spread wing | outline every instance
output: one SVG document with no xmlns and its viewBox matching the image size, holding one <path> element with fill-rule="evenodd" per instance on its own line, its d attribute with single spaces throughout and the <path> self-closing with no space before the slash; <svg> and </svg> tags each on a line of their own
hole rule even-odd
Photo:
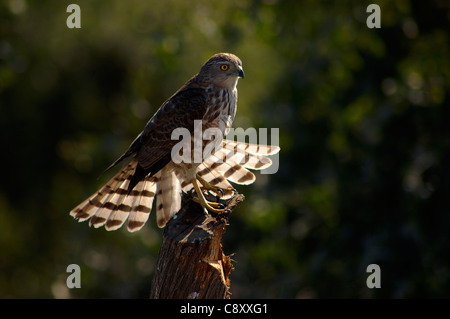
<svg viewBox="0 0 450 319">
<path fill-rule="evenodd" d="M 201 120 L 206 112 L 208 104 L 207 96 L 204 89 L 185 86 L 164 103 L 147 124 L 143 131 L 134 141 L 130 146 L 126 153 L 110 166 L 111 168 L 125 158 L 134 155 L 138 162 L 135 172 L 131 179 L 128 189 L 129 192 L 136 186 L 139 181 L 149 174 L 152 176 L 161 170 L 171 159 L 171 149 L 180 141 L 171 139 L 173 130 L 180 128 L 185 128 L 193 133 L 195 120 Z"/>
</svg>

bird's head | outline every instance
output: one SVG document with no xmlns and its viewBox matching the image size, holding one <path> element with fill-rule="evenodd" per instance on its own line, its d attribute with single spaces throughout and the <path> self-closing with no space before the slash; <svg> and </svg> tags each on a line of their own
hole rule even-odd
<svg viewBox="0 0 450 319">
<path fill-rule="evenodd" d="M 239 77 L 244 78 L 244 73 L 241 60 L 236 56 L 232 54 L 228 53 L 219 53 L 211 57 L 203 66 L 200 71 L 198 75 L 201 79 L 205 79 L 210 82 L 217 86 L 232 89 L 236 87 Z"/>
</svg>

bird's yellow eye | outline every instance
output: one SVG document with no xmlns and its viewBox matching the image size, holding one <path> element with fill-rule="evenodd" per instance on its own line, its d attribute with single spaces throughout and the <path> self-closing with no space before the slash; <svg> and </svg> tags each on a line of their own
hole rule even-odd
<svg viewBox="0 0 450 319">
<path fill-rule="evenodd" d="M 230 68 L 229 67 L 227 64 L 222 64 L 220 67 L 221 70 L 226 71 Z"/>
</svg>

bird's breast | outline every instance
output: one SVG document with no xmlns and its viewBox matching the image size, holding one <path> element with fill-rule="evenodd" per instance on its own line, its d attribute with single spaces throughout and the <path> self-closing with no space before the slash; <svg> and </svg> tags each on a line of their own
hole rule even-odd
<svg viewBox="0 0 450 319">
<path fill-rule="evenodd" d="M 226 129 L 230 127 L 234 119 L 236 113 L 237 95 L 237 90 L 221 89 L 217 89 L 210 92 L 210 105 L 203 119 L 206 125 L 212 127 L 216 127 L 220 129 L 223 135 L 225 133 Z"/>
</svg>

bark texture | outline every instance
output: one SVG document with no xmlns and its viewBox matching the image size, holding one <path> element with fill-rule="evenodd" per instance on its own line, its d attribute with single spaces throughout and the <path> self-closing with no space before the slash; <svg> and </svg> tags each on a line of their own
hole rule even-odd
<svg viewBox="0 0 450 319">
<path fill-rule="evenodd" d="M 206 215 L 199 204 L 192 201 L 190 195 L 186 194 L 183 197 L 182 207 L 180 211 L 166 226 L 163 233 L 163 238 L 152 283 L 150 298 L 159 299 L 227 299 L 231 297 L 229 276 L 233 268 L 230 257 L 224 254 L 222 248 L 222 237 L 228 224 L 229 213 L 219 214 L 210 213 Z M 231 211 L 245 198 L 242 194 L 238 194 L 223 204 Z"/>
</svg>

